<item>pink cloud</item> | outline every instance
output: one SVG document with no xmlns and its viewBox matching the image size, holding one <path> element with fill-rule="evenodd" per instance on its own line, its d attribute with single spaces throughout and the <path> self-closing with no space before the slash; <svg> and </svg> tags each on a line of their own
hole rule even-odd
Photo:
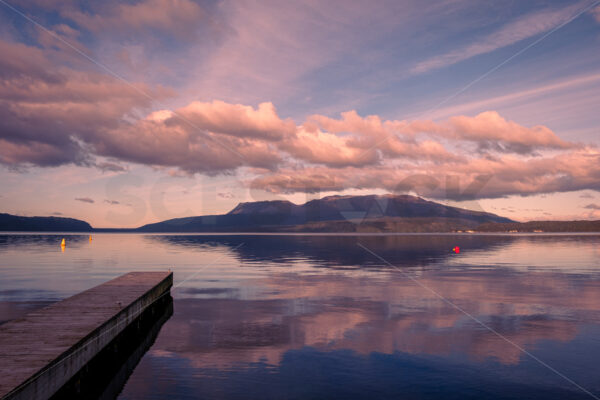
<svg viewBox="0 0 600 400">
<path fill-rule="evenodd" d="M 128 126 L 122 126 L 112 130 L 92 143 L 97 154 L 143 164 L 177 167 L 184 171 L 194 173 L 198 172 L 212 174 L 227 172 L 243 166 L 248 166 L 272 169 L 281 161 L 280 154 L 266 142 L 249 138 L 241 138 L 224 134 L 202 131 L 172 123 L 171 118 L 164 120 L 142 120 Z"/>
<path fill-rule="evenodd" d="M 212 102 L 193 102 L 187 106 L 178 110 L 176 115 L 165 123 L 170 124 L 177 124 L 191 131 L 200 129 L 242 138 L 255 138 L 270 141 L 275 141 L 294 134 L 296 127 L 294 122 L 290 119 L 283 120 L 279 117 L 273 104 L 269 102 L 261 103 L 255 110 L 253 107 L 240 104 L 231 104 L 216 100 Z M 180 119 L 178 114 L 193 123 L 193 127 Z"/>
<path fill-rule="evenodd" d="M 364 118 L 359 116 L 355 110 L 343 112 L 339 120 L 319 115 L 312 115 L 304 125 L 305 129 L 316 132 L 317 127 L 336 135 L 339 141 L 343 142 L 344 148 L 340 148 L 341 143 L 335 143 L 335 148 L 338 152 L 345 151 L 349 154 L 353 155 L 353 159 L 342 163 L 328 163 L 321 160 L 327 157 L 315 158 L 306 160 L 334 165 L 338 164 L 345 165 L 361 165 L 370 164 L 380 161 L 377 152 L 392 158 L 402 157 L 434 160 L 444 160 L 455 159 L 456 156 L 447 151 L 441 143 L 429 140 L 415 141 L 415 131 L 408 121 L 389 120 L 383 121 L 379 116 L 371 115 Z M 335 150 L 329 156 L 331 160 L 335 160 Z M 326 138 L 327 134 L 321 133 L 320 136 Z"/>
<path fill-rule="evenodd" d="M 204 12 L 198 4 L 189 0 L 147 0 L 132 4 L 109 4 L 99 8 L 94 14 L 90 14 L 73 7 L 63 7 L 60 14 L 76 23 L 82 28 L 94 32 L 124 32 L 148 29 L 154 29 L 180 37 L 190 34 L 204 17 Z"/>
<path fill-rule="evenodd" d="M 296 152 L 287 148 L 293 154 L 303 156 L 308 161 L 333 165 L 364 165 L 380 161 L 374 152 L 379 152 L 389 158 L 402 158 L 426 160 L 437 162 L 459 160 L 464 156 L 449 151 L 441 140 L 453 142 L 457 144 L 461 142 L 474 143 L 478 147 L 473 150 L 525 154 L 544 149 L 569 149 L 577 146 L 563 140 L 545 126 L 524 127 L 513 121 L 508 121 L 493 111 L 484 112 L 474 117 L 462 116 L 453 117 L 442 123 L 426 120 L 405 121 L 393 120 L 382 121 L 378 116 L 373 115 L 362 118 L 355 111 L 343 112 L 340 119 L 336 119 L 319 115 L 312 115 L 303 126 L 305 131 L 313 133 L 313 137 L 304 134 L 304 138 L 313 139 L 317 135 L 323 138 L 324 146 L 317 149 L 321 156 L 312 156 L 306 149 L 300 155 L 297 151 L 303 149 L 302 143 L 295 144 Z M 327 150 L 327 145 L 337 140 L 334 147 L 337 152 L 330 152 L 329 163 L 323 161 L 329 157 L 322 154 Z M 348 156 L 353 149 L 363 149 L 354 153 L 356 159 L 349 160 Z M 318 128 L 335 135 L 335 140 L 330 138 L 327 133 L 321 133 Z M 339 161 L 339 155 L 345 152 L 347 156 Z M 301 141 L 302 137 L 295 140 Z"/>
<path fill-rule="evenodd" d="M 279 145 L 278 147 L 297 159 L 312 163 L 327 165 L 333 167 L 355 166 L 368 165 L 380 162 L 380 156 L 374 151 L 365 153 L 363 149 L 357 147 L 353 147 L 348 145 L 349 140 L 332 133 L 326 132 L 319 130 L 309 131 L 301 127 L 295 135 Z"/>
<path fill-rule="evenodd" d="M 109 162 L 100 162 L 95 164 L 95 166 L 104 172 L 122 172 L 127 170 L 127 168 L 121 165 L 115 163 Z"/>
<path fill-rule="evenodd" d="M 407 138 L 412 138 L 412 135 L 408 133 L 406 129 L 407 123 L 404 121 L 382 121 L 380 117 L 376 115 L 372 115 L 365 117 L 360 117 L 356 111 L 352 111 L 342 112 L 340 120 L 319 115 L 314 115 L 309 117 L 309 121 L 318 124 L 323 129 L 335 133 L 352 132 L 367 137 L 383 138 L 391 133 L 395 133 L 407 136 Z"/>
<path fill-rule="evenodd" d="M 86 143 L 92 142 L 103 135 L 107 130 L 121 125 L 123 117 L 140 108 L 147 108 L 150 104 L 150 99 L 130 86 L 108 76 L 93 72 L 81 72 L 65 67 L 58 67 L 47 56 L 46 52 L 38 48 L 0 40 L 0 51 L 5 55 L 0 60 L 0 117 L 0 160 L 5 164 L 58 165 L 68 163 L 85 163 L 89 161 L 89 149 L 84 148 Z M 155 98 L 163 98 L 170 94 L 168 90 L 135 83 L 135 87 Z"/>
<path fill-rule="evenodd" d="M 596 6 L 592 11 L 592 15 L 593 14 L 596 20 L 596 21 L 600 23 L 600 6 Z"/>
<path fill-rule="evenodd" d="M 42 50 L 38 48 L 25 45 L 20 43 L 16 43 L 0 40 L 0 52 L 4 55 L 0 60 L 0 76 L 5 79 L 16 79 L 29 77 L 37 79 L 43 79 L 49 82 L 56 82 L 60 80 L 60 76 L 54 70 L 54 68 L 48 68 L 49 64 L 47 59 Z M 6 82 L 2 85 L 6 87 Z"/>
<path fill-rule="evenodd" d="M 509 150 L 518 153 L 530 153 L 534 149 L 544 148 L 563 149 L 575 147 L 575 145 L 561 139 L 548 128 L 540 125 L 529 128 L 521 126 L 513 121 L 508 121 L 494 111 L 486 111 L 474 117 L 461 116 L 451 117 L 449 123 L 451 130 L 448 134 L 459 140 L 467 140 L 477 142 L 481 146 L 486 147 L 493 146 L 504 151 Z"/>
<path fill-rule="evenodd" d="M 550 30 L 574 16 L 584 4 L 578 3 L 558 9 L 549 9 L 533 12 L 505 25 L 496 31 L 479 39 L 478 41 L 443 54 L 434 56 L 416 64 L 411 71 L 414 74 L 418 74 L 423 73 L 457 63 L 476 56 L 492 52 L 496 50 L 519 42 Z"/>
<path fill-rule="evenodd" d="M 587 148 L 550 157 L 532 158 L 528 160 L 507 156 L 492 158 L 473 158 L 466 162 L 454 162 L 435 164 L 412 164 L 377 166 L 337 169 L 319 166 L 296 169 L 282 169 L 274 173 L 259 176 L 252 181 L 251 186 L 278 193 L 339 191 L 349 189 L 383 189 L 390 192 L 401 192 L 414 191 L 423 196 L 441 199 L 450 199 L 459 200 L 477 198 L 496 198 L 511 195 L 531 195 L 539 193 L 565 192 L 587 189 L 600 189 L 600 154 L 595 148 Z"/>
<path fill-rule="evenodd" d="M 426 120 L 386 120 L 377 115 L 361 116 L 354 110 L 341 113 L 339 119 L 313 114 L 303 122 L 281 117 L 272 102 L 264 102 L 255 107 L 216 100 L 209 102 L 194 101 L 176 110 L 157 110 L 139 118 L 140 112 L 150 109 L 152 103 L 146 96 L 113 78 L 98 73 L 77 71 L 67 67 L 54 67 L 48 56 L 48 50 L 0 41 L 0 50 L 7 56 L 0 59 L 0 162 L 11 167 L 26 165 L 48 166 L 75 163 L 118 171 L 123 167 L 94 162 L 97 155 L 111 160 L 174 168 L 187 174 L 202 173 L 211 175 L 234 172 L 244 167 L 268 172 L 255 180 L 253 186 L 275 192 L 307 192 L 343 190 L 351 188 L 396 191 L 417 190 L 426 196 L 441 198 L 501 197 L 511 194 L 529 194 L 598 188 L 600 157 L 595 148 L 565 141 L 545 126 L 526 127 L 490 111 L 473 116 L 458 115 L 441 122 Z M 167 89 L 134 84 L 157 99 L 172 94 Z M 449 173 L 469 190 L 450 187 L 446 178 Z M 65 28 L 60 32 L 76 35 Z"/>
</svg>

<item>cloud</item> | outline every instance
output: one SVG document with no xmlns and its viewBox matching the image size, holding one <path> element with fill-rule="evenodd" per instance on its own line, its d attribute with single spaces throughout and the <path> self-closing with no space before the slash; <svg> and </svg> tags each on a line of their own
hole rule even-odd
<svg viewBox="0 0 600 400">
<path fill-rule="evenodd" d="M 56 73 L 53 68 L 48 68 L 49 62 L 41 49 L 29 46 L 19 43 L 13 43 L 6 41 L 0 40 L 0 51 L 8 56 L 0 58 L 0 76 L 4 79 L 31 79 L 42 80 L 49 83 L 56 83 L 62 81 L 60 74 Z M 9 90 L 15 91 L 21 87 L 13 85 L 8 86 L 4 83 L 2 92 Z"/>
<path fill-rule="evenodd" d="M 263 99 L 276 99 L 289 98 L 307 90 L 308 85 L 303 82 L 306 76 L 350 53 L 354 53 L 359 47 L 380 34 L 374 27 L 392 30 L 409 18 L 414 9 L 424 9 L 415 5 L 387 1 L 378 7 L 371 7 L 361 2 L 351 3 L 344 1 L 314 2 L 297 3 L 267 0 L 259 2 L 247 1 L 219 2 L 219 13 L 224 19 L 218 23 L 224 33 L 219 36 L 219 43 L 209 57 L 204 57 L 205 41 L 199 41 L 191 56 L 196 66 L 193 84 L 196 93 L 201 93 L 209 98 L 220 98 L 233 102 L 257 102 Z M 353 62 L 362 62 L 361 57 L 353 57 Z"/>
<path fill-rule="evenodd" d="M 35 140 L 24 140 L 20 143 L 0 138 L 0 163 L 13 167 L 18 167 L 25 163 L 41 166 L 54 166 L 71 163 L 81 164 L 85 162 L 84 156 L 77 144 L 66 139 L 63 143 L 53 144 L 55 143 L 41 143 Z M 0 122 L 0 128 L 7 126 Z"/>
<path fill-rule="evenodd" d="M 596 20 L 596 21 L 600 23 L 600 6 L 597 6 L 591 11 Z"/>
<path fill-rule="evenodd" d="M 443 121 L 423 120 L 386 120 L 377 115 L 360 116 L 355 110 L 344 111 L 337 117 L 315 114 L 297 121 L 279 115 L 272 101 L 251 105 L 220 101 L 193 101 L 179 108 L 152 110 L 153 101 L 139 91 L 105 74 L 72 68 L 70 63 L 55 64 L 57 54 L 48 49 L 0 40 L 0 51 L 5 55 L 0 61 L 0 163 L 12 168 L 34 165 L 43 167 L 70 164 L 93 166 L 104 171 L 120 172 L 126 169 L 120 163 L 135 163 L 171 169 L 172 173 L 232 174 L 243 168 L 262 174 L 252 185 L 275 192 L 311 192 L 344 190 L 349 188 L 403 191 L 415 189 L 430 197 L 459 199 L 557 192 L 600 188 L 600 159 L 596 148 L 564 140 L 545 125 L 526 126 L 506 119 L 493 109 L 476 115 L 454 115 Z M 157 99 L 163 99 L 173 94 L 169 89 L 134 82 L 135 87 Z M 77 35 L 64 26 L 61 30 L 65 35 Z M 470 189 L 457 188 L 454 179 Z M 447 182 L 449 170 L 454 176 Z"/>
<path fill-rule="evenodd" d="M 439 199 L 459 200 L 503 197 L 511 195 L 530 195 L 542 193 L 564 192 L 588 189 L 600 189 L 600 154 L 595 148 L 587 148 L 562 154 L 526 160 L 510 156 L 491 158 L 472 158 L 465 162 L 455 162 L 436 164 L 412 164 L 335 169 L 320 166 L 280 170 L 275 173 L 257 176 L 250 184 L 253 188 L 261 188 L 275 193 L 316 192 L 338 191 L 350 189 L 383 189 L 390 192 L 402 193 L 413 191 L 423 196 Z"/>
<path fill-rule="evenodd" d="M 83 72 L 64 67 L 57 67 L 44 51 L 36 47 L 0 41 L 0 51 L 5 56 L 0 59 L 0 151 L 0 162 L 10 166 L 28 165 L 53 166 L 71 163 L 82 165 L 93 164 L 90 151 L 86 146 L 101 139 L 107 130 L 114 129 L 123 124 L 123 118 L 138 110 L 150 106 L 150 99 L 127 84 L 121 82 L 112 77 L 93 72 Z M 163 98 L 172 93 L 163 87 L 152 88 L 139 82 L 132 85 L 156 98 Z"/>
<path fill-rule="evenodd" d="M 130 125 L 109 131 L 106 135 L 94 141 L 93 146 L 96 152 L 101 155 L 136 163 L 160 166 L 174 166 L 186 172 L 195 173 L 199 172 L 213 175 L 234 170 L 243 166 L 271 169 L 275 168 L 281 160 L 280 154 L 266 142 L 254 139 L 242 138 L 206 131 L 199 131 L 192 128 L 170 123 L 169 120 L 159 121 L 144 119 Z"/>
<path fill-rule="evenodd" d="M 576 147 L 576 145 L 562 140 L 548 128 L 540 125 L 529 128 L 521 126 L 513 121 L 508 121 L 494 111 L 486 111 L 474 117 L 458 116 L 450 118 L 451 131 L 441 135 L 450 135 L 457 139 L 476 142 L 482 148 L 493 148 L 499 151 L 523 154 L 530 153 L 537 149 L 566 149 Z"/>
<path fill-rule="evenodd" d="M 503 153 L 532 154 L 541 150 L 564 150 L 579 146 L 563 140 L 545 126 L 526 127 L 505 119 L 494 111 L 483 112 L 474 117 L 464 116 L 456 116 L 440 123 L 429 120 L 390 120 L 382 121 L 376 114 L 362 118 L 355 111 L 343 112 L 340 119 L 317 115 L 310 116 L 297 132 L 296 136 L 292 137 L 279 147 L 292 155 L 305 161 L 339 167 L 379 164 L 383 158 L 425 161 L 436 163 L 466 161 L 465 155 L 448 150 L 447 144 L 471 143 L 477 146 L 473 150 L 485 153 Z"/>
<path fill-rule="evenodd" d="M 112 205 L 117 205 L 121 203 L 119 201 L 106 199 L 105 198 L 104 203 L 106 203 Z"/>
<path fill-rule="evenodd" d="M 92 143 L 98 154 L 127 161 L 160 166 L 175 166 L 188 173 L 202 172 L 211 175 L 232 171 L 243 166 L 270 169 L 274 169 L 282 160 L 281 153 L 271 144 L 295 134 L 295 124 L 292 120 L 279 118 L 272 103 L 261 103 L 256 109 L 250 106 L 214 101 L 210 103 L 194 102 L 174 112 L 166 110 L 151 113 L 145 118 L 128 125 L 118 127 Z"/>
<path fill-rule="evenodd" d="M 96 202 L 92 199 L 88 197 L 81 197 L 79 198 L 75 198 L 76 201 L 78 201 L 86 203 L 90 203 L 91 204 Z"/>
<path fill-rule="evenodd" d="M 304 129 L 299 129 L 296 136 L 281 144 L 280 148 L 297 159 L 314 163 L 323 164 L 334 167 L 357 166 L 372 164 L 379 161 L 380 157 L 375 151 L 371 151 L 363 156 L 364 150 L 360 148 L 348 146 L 348 140 L 331 133 L 325 132 L 318 130 L 311 132 Z"/>
<path fill-rule="evenodd" d="M 148 30 L 154 30 L 181 38 L 191 35 L 198 25 L 198 22 L 204 19 L 205 14 L 198 4 L 189 0 L 146 0 L 131 4 L 124 4 L 108 3 L 90 13 L 83 11 L 78 8 L 66 6 L 58 7 L 62 16 L 72 21 L 82 28 L 95 33 L 132 32 Z"/>
<path fill-rule="evenodd" d="M 127 168 L 118 164 L 109 162 L 99 162 L 101 163 L 96 163 L 95 166 L 104 172 L 122 172 L 127 170 Z"/>
<path fill-rule="evenodd" d="M 592 203 L 582 207 L 586 209 L 596 210 L 600 210 L 600 205 L 594 204 L 596 203 Z"/>
<path fill-rule="evenodd" d="M 584 193 L 579 196 L 579 198 L 586 199 L 591 199 L 595 198 L 592 194 L 588 193 Z"/>
<path fill-rule="evenodd" d="M 414 74 L 419 74 L 451 65 L 455 64 L 478 55 L 489 53 L 543 33 L 549 31 L 575 15 L 582 5 L 579 3 L 555 10 L 546 10 L 540 11 L 523 16 L 475 42 L 455 50 L 439 55 L 430 58 L 416 64 L 410 71 Z"/>
<path fill-rule="evenodd" d="M 520 123 L 526 122 L 528 127 L 541 123 L 550 128 L 562 139 L 575 142 L 597 142 L 597 118 L 595 104 L 600 104 L 600 73 L 591 74 L 585 73 L 572 77 L 553 81 L 548 84 L 534 84 L 535 80 L 525 83 L 514 80 L 502 89 L 506 94 L 497 96 L 494 89 L 484 90 L 478 94 L 473 93 L 471 99 L 480 98 L 477 100 L 451 105 L 430 114 L 428 118 L 438 121 L 447 119 L 457 115 L 468 115 L 472 116 L 487 110 L 495 110 L 504 117 L 510 116 L 511 119 Z"/>
<path fill-rule="evenodd" d="M 286 161 L 295 160 L 302 163 L 325 165 L 334 168 L 380 165 L 386 160 L 399 160 L 435 164 L 467 161 L 463 154 L 448 150 L 448 144 L 476 144 L 475 150 L 488 154 L 499 153 L 533 154 L 537 151 L 548 149 L 567 150 L 578 146 L 561 139 L 545 126 L 525 127 L 503 118 L 496 112 L 484 112 L 474 117 L 458 116 L 441 123 L 426 120 L 414 121 L 382 120 L 376 114 L 362 118 L 354 111 L 343 112 L 340 119 L 314 114 L 298 126 L 293 120 L 280 118 L 272 103 L 262 103 L 257 108 L 214 100 L 210 103 L 194 102 L 175 111 L 160 110 L 128 125 L 120 125 L 100 137 L 94 137 L 90 142 L 95 152 L 100 155 L 126 161 L 153 165 L 177 167 L 186 172 L 214 174 L 231 171 L 244 166 L 274 170 Z"/>
<path fill-rule="evenodd" d="M 355 110 L 343 112 L 339 120 L 320 115 L 312 115 L 304 125 L 304 129 L 288 148 L 289 153 L 302 156 L 309 161 L 341 166 L 348 165 L 363 165 L 376 163 L 380 161 L 380 156 L 377 152 L 384 156 L 412 158 L 416 159 L 443 160 L 456 159 L 457 157 L 446 150 L 440 143 L 429 140 L 415 141 L 415 126 L 427 125 L 429 128 L 436 125 L 428 121 L 418 121 L 411 124 L 407 121 L 389 120 L 383 121 L 376 114 L 361 118 Z M 316 142 L 322 142 L 323 148 Z M 319 128 L 326 132 L 321 132 Z"/>
<path fill-rule="evenodd" d="M 25 85 L 11 84 L 21 79 L 16 72 L 10 73 L 0 88 L 0 101 L 5 101 L 4 118 L 0 120 L 0 162 L 12 166 L 31 164 L 45 166 L 72 163 L 94 166 L 109 171 L 125 170 L 117 162 L 131 162 L 153 166 L 173 168 L 172 173 L 217 175 L 234 173 L 241 168 L 253 168 L 263 175 L 252 184 L 274 192 L 313 192 L 342 190 L 350 188 L 407 191 L 419 185 L 423 196 L 457 199 L 519 195 L 600 188 L 600 157 L 596 148 L 563 140 L 545 125 L 527 127 L 506 119 L 495 111 L 487 111 L 474 116 L 458 115 L 443 121 L 421 120 L 385 120 L 375 114 L 363 117 L 353 110 L 341 113 L 338 119 L 322 115 L 312 115 L 300 122 L 280 117 L 272 103 L 264 102 L 255 107 L 221 101 L 203 102 L 195 101 L 175 110 L 161 109 L 141 117 L 133 111 L 149 107 L 146 101 L 107 77 L 79 73 L 45 76 L 47 71 L 25 68 L 27 80 Z M 468 190 L 458 190 L 453 182 L 446 182 L 449 171 L 463 184 L 472 183 Z M 94 162 L 99 155 L 116 162 Z"/>
<path fill-rule="evenodd" d="M 61 212 L 53 212 L 51 215 L 58 216 L 60 216 L 65 215 Z"/>
<path fill-rule="evenodd" d="M 166 124 L 176 124 L 184 127 L 192 132 L 200 130 L 207 130 L 212 132 L 236 137 L 260 139 L 271 141 L 275 141 L 294 134 L 295 130 L 295 123 L 290 119 L 284 120 L 280 119 L 273 104 L 269 102 L 262 103 L 256 108 L 239 104 L 231 104 L 220 101 L 214 101 L 210 103 L 202 102 L 194 102 L 176 112 L 194 125 L 190 125 L 177 116 L 167 119 Z"/>
</svg>

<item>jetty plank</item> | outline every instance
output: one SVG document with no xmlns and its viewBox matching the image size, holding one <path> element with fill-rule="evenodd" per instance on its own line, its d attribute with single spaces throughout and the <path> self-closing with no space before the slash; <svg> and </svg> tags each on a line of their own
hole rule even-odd
<svg viewBox="0 0 600 400">
<path fill-rule="evenodd" d="M 21 318 L 0 325 L 0 399 L 48 399 L 134 320 L 145 309 L 162 296 L 169 292 L 173 280 L 172 273 L 168 271 L 131 272 L 44 308 L 28 314 Z"/>
</svg>

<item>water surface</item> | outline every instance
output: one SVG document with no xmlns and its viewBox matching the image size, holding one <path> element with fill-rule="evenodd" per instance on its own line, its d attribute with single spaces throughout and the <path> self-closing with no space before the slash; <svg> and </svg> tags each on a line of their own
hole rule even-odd
<svg viewBox="0 0 600 400">
<path fill-rule="evenodd" d="M 123 399 L 204 398 L 260 399 L 353 398 L 461 399 L 498 398 L 592 398 L 600 395 L 596 361 L 600 356 L 600 235 L 389 235 L 385 236 L 219 235 L 168 235 L 96 234 L 90 243 L 87 235 L 0 234 L 0 322 L 74 294 L 129 271 L 168 269 L 174 270 L 173 315 L 161 328 L 158 338 L 133 371 L 119 397 Z M 59 246 L 62 236 L 68 240 L 63 252 Z M 450 250 L 456 245 L 462 249 L 459 255 Z"/>
</svg>

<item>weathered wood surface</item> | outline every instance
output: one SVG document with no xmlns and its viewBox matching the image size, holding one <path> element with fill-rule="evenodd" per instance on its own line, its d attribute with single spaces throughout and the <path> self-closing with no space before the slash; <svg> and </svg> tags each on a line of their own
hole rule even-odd
<svg viewBox="0 0 600 400">
<path fill-rule="evenodd" d="M 172 273 L 167 271 L 157 272 L 131 272 L 100 285 L 0 326 L 0 395 L 1 399 L 26 398 L 48 398 L 54 393 L 115 337 L 148 306 L 168 291 L 172 285 Z"/>
</svg>

